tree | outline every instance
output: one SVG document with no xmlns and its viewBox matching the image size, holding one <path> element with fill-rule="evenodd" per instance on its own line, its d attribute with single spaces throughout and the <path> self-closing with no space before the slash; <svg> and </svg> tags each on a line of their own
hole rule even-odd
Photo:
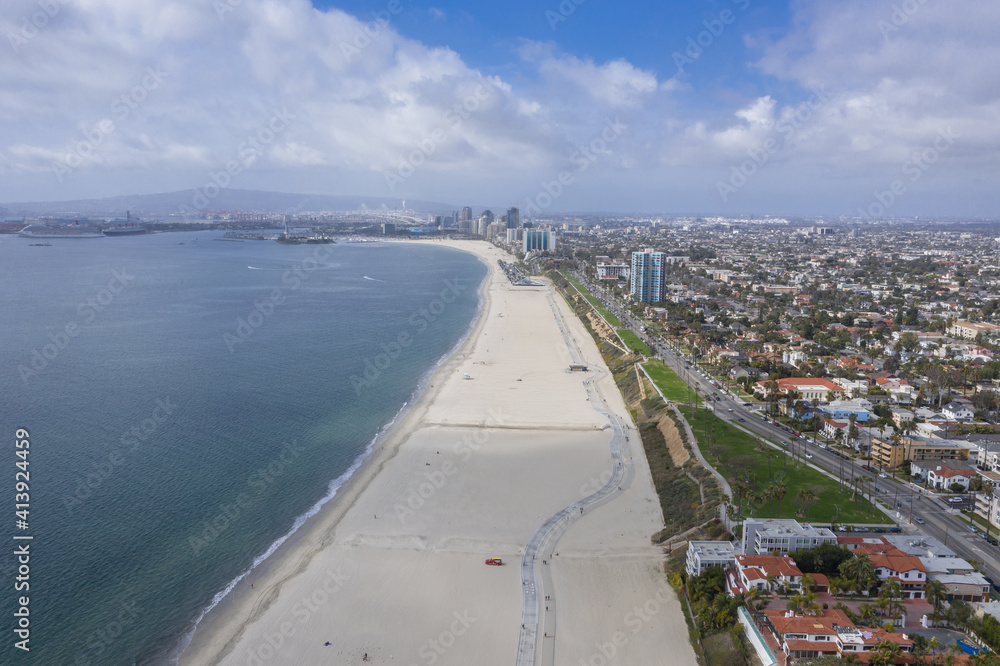
<svg viewBox="0 0 1000 666">
<path fill-rule="evenodd" d="M 876 645 L 870 656 L 869 663 L 872 666 L 889 666 L 894 664 L 901 651 L 899 644 L 893 641 L 887 640 L 880 640 Z"/>
<path fill-rule="evenodd" d="M 781 501 L 787 492 L 787 487 L 784 485 L 777 485 L 773 487 L 773 495 L 777 501 L 776 511 L 775 516 L 776 518 L 780 516 L 780 511 Z"/>
<path fill-rule="evenodd" d="M 946 585 L 939 580 L 928 580 L 925 587 L 925 591 L 928 602 L 934 606 L 935 614 L 940 614 L 940 608 L 942 603 L 946 600 L 947 594 Z"/>
<path fill-rule="evenodd" d="M 839 570 L 843 577 L 856 582 L 858 590 L 867 590 L 871 585 L 875 578 L 875 570 L 869 557 L 865 554 L 855 554 L 849 559 L 841 563 Z"/>
<path fill-rule="evenodd" d="M 798 498 L 802 515 L 808 523 L 808 510 L 811 505 L 814 504 L 818 497 L 811 489 L 807 488 L 800 491 Z"/>
</svg>

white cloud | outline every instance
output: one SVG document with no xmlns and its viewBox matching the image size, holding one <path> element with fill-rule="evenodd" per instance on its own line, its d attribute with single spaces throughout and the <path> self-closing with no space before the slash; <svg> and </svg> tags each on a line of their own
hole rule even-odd
<svg viewBox="0 0 1000 666">
<path fill-rule="evenodd" d="M 623 59 L 615 59 L 600 65 L 589 59 L 581 59 L 571 55 L 556 53 L 554 45 L 528 42 L 520 50 L 522 58 L 535 63 L 543 77 L 555 85 L 571 84 L 598 102 L 614 108 L 636 107 L 657 91 L 659 85 L 655 74 L 637 68 Z"/>
<path fill-rule="evenodd" d="M 716 79 L 659 79 L 656 73 L 619 57 L 600 61 L 555 44 L 524 41 L 513 58 L 485 75 L 452 49 L 431 47 L 396 32 L 394 15 L 386 23 L 334 9 L 319 11 L 306 0 L 72 0 L 32 37 L 9 42 L 38 7 L 37 0 L 6 0 L 0 27 L 0 117 L 0 201 L 30 198 L 63 199 L 202 185 L 208 172 L 239 156 L 241 145 L 265 129 L 276 110 L 286 109 L 296 117 L 261 145 L 232 186 L 293 190 L 339 183 L 367 194 L 389 194 L 382 174 L 433 141 L 420 170 L 394 193 L 412 197 L 506 202 L 529 194 L 567 165 L 572 152 L 597 137 L 607 122 L 620 116 L 628 130 L 587 170 L 588 186 L 567 191 L 556 205 L 573 209 L 577 197 L 608 198 L 604 207 L 711 211 L 719 202 L 713 185 L 732 165 L 771 138 L 781 146 L 734 202 L 783 201 L 788 190 L 832 208 L 891 179 L 903 161 L 949 126 L 960 138 L 922 182 L 922 188 L 940 175 L 986 185 L 996 180 L 1000 145 L 1000 80 L 993 64 L 1000 60 L 1000 5 L 969 0 L 924 3 L 904 21 L 892 15 L 899 0 L 846 0 L 836 3 L 794 0 L 790 28 L 744 36 L 750 70 L 735 89 L 715 89 Z M 52 173 L 55 163 L 83 150 L 77 166 L 60 180 Z M 105 119 L 115 128 L 88 150 L 88 133 Z M 232 6 L 221 18 L 214 7 Z M 163 75 L 150 83 L 149 68 Z M 628 199 L 615 186 L 628 185 Z"/>
</svg>

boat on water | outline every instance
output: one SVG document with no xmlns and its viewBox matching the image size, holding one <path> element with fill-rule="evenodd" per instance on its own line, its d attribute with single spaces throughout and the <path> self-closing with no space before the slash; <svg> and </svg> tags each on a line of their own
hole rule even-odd
<svg viewBox="0 0 1000 666">
<path fill-rule="evenodd" d="M 103 232 L 99 228 L 95 227 L 78 225 L 75 223 L 71 225 L 66 225 L 35 223 L 25 227 L 18 232 L 19 237 L 32 238 L 101 238 L 105 237 Z"/>
<path fill-rule="evenodd" d="M 104 230 L 104 235 L 112 237 L 116 236 L 137 235 L 143 235 L 147 233 L 147 229 L 143 227 L 133 226 L 121 226 L 117 227 L 111 227 Z"/>
<path fill-rule="evenodd" d="M 113 226 L 104 229 L 104 234 L 111 237 L 135 235 L 143 235 L 149 232 L 143 224 L 143 220 L 131 217 L 130 211 L 127 211 L 125 220 L 119 218 L 111 221 Z"/>
</svg>

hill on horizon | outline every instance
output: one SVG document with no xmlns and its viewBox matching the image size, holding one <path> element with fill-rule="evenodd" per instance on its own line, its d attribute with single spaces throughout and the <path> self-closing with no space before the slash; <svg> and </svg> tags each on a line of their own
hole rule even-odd
<svg viewBox="0 0 1000 666">
<path fill-rule="evenodd" d="M 404 200 L 408 210 L 424 213 L 448 214 L 461 208 L 446 203 L 372 196 L 303 194 L 231 189 L 223 189 L 203 209 L 208 210 L 240 210 L 248 212 L 295 213 L 299 212 L 376 210 L 381 209 L 402 209 Z M 16 202 L 0 204 L 0 216 L 107 216 L 124 217 L 126 210 L 137 216 L 165 216 L 182 215 L 185 210 L 200 208 L 192 204 L 199 190 L 190 189 L 163 193 L 49 202 Z"/>
</svg>

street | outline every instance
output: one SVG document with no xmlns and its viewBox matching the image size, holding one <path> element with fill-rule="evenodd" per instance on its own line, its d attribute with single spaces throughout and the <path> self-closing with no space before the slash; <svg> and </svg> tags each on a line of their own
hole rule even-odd
<svg viewBox="0 0 1000 666">
<path fill-rule="evenodd" d="M 904 533 L 915 535 L 922 533 L 935 537 L 963 558 L 983 562 L 981 569 L 986 576 L 1000 583 L 1000 550 L 975 533 L 962 518 L 951 513 L 952 507 L 926 490 L 889 478 L 879 478 L 876 470 L 863 470 L 864 463 L 851 458 L 843 459 L 835 451 L 826 449 L 805 437 L 804 433 L 798 438 L 744 405 L 726 390 L 714 386 L 715 380 L 698 368 L 694 360 L 683 356 L 680 351 L 660 339 L 654 339 L 647 335 L 645 325 L 624 308 L 610 299 L 605 288 L 592 284 L 583 274 L 574 274 L 608 309 L 653 350 L 657 358 L 673 369 L 686 383 L 711 402 L 717 416 L 778 446 L 790 456 L 789 443 L 808 455 L 808 463 L 848 482 L 860 477 L 868 480 L 878 499 L 888 508 L 900 507 L 890 515 L 903 529 Z M 716 401 L 708 396 L 718 396 L 722 400 Z"/>
</svg>

